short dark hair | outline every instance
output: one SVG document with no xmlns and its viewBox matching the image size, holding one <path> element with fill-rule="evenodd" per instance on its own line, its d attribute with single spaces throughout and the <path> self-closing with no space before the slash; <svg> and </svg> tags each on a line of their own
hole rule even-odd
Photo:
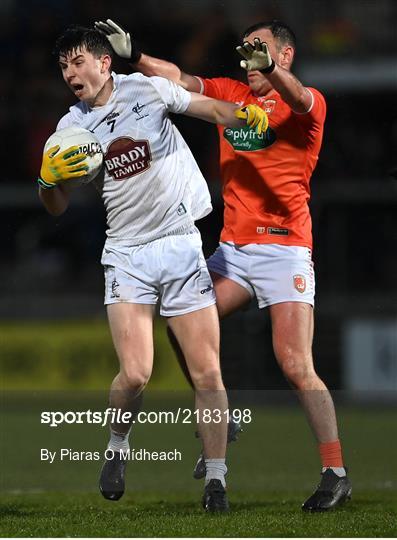
<svg viewBox="0 0 397 540">
<path fill-rule="evenodd" d="M 269 29 L 274 37 L 278 42 L 282 46 L 287 45 L 291 46 L 296 50 L 296 37 L 294 33 L 289 26 L 282 22 L 277 20 L 273 20 L 271 21 L 263 21 L 255 24 L 246 29 L 243 35 L 243 39 L 249 35 L 257 30 L 264 29 Z"/>
<path fill-rule="evenodd" d="M 93 28 L 91 28 L 75 25 L 66 29 L 64 33 L 57 38 L 53 52 L 55 57 L 66 56 L 71 53 L 75 52 L 80 48 L 84 48 L 96 57 L 107 55 L 113 57 L 113 50 L 106 37 L 103 33 Z"/>
</svg>

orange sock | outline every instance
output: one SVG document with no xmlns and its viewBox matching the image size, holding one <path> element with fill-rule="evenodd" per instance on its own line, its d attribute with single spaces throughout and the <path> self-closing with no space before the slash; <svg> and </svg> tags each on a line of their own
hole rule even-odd
<svg viewBox="0 0 397 540">
<path fill-rule="evenodd" d="M 332 467 L 343 467 L 343 463 L 341 445 L 339 439 L 338 440 L 324 443 L 319 443 L 319 450 L 322 462 L 322 466 L 325 468 Z"/>
</svg>

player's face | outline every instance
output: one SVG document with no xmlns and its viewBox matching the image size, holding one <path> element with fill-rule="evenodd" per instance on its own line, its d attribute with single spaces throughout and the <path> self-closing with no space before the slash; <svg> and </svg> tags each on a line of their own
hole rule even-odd
<svg viewBox="0 0 397 540">
<path fill-rule="evenodd" d="M 259 29 L 250 34 L 243 39 L 253 45 L 254 41 L 254 38 L 258 37 L 262 42 L 266 42 L 271 56 L 276 63 L 285 67 L 284 52 L 283 48 L 280 49 L 272 33 L 269 29 Z M 254 93 L 260 95 L 265 95 L 272 89 L 272 85 L 264 75 L 258 71 L 249 71 L 247 74 L 248 84 Z"/>
<path fill-rule="evenodd" d="M 88 51 L 80 48 L 66 55 L 59 58 L 59 62 L 64 80 L 68 86 L 77 98 L 90 104 L 95 102 L 95 99 L 109 77 L 109 72 L 104 62 L 103 57 L 98 58 Z"/>
</svg>

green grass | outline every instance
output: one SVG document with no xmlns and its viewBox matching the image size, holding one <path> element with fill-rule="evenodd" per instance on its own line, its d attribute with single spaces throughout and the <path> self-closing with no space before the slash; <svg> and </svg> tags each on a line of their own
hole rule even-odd
<svg viewBox="0 0 397 540">
<path fill-rule="evenodd" d="M 395 537 L 397 532 L 397 482 L 395 410 L 384 408 L 373 409 L 344 407 L 338 410 L 346 460 L 350 466 L 353 485 L 353 500 L 332 513 L 308 515 L 299 510 L 301 503 L 312 491 L 319 477 L 319 462 L 314 442 L 299 407 L 254 407 L 253 422 L 246 427 L 238 442 L 230 445 L 228 457 L 228 483 L 231 512 L 227 515 L 205 515 L 200 506 L 203 483 L 192 480 L 191 471 L 200 444 L 193 436 L 194 425 L 140 425 L 135 427 L 132 447 L 156 450 L 176 448 L 182 452 L 183 461 L 163 463 L 134 462 L 128 463 L 127 494 L 117 503 L 105 501 L 96 490 L 100 462 L 72 462 L 40 463 L 39 450 L 44 447 L 54 450 L 64 447 L 80 450 L 102 450 L 106 443 L 107 429 L 94 426 L 66 426 L 55 428 L 39 425 L 40 410 L 85 410 L 89 404 L 92 410 L 104 410 L 104 399 L 92 394 L 77 396 L 73 394 L 41 394 L 9 395 L 2 405 L 1 418 L 0 535 L 11 537 L 184 537 Z M 145 410 L 171 410 L 176 403 L 191 406 L 191 396 L 163 395 L 147 400 Z"/>
<path fill-rule="evenodd" d="M 74 494 L 66 493 L 15 495 L 1 498 L 1 536 L 78 537 L 184 537 L 292 537 L 392 537 L 396 535 L 396 497 L 392 498 L 386 494 L 358 493 L 348 505 L 332 513 L 308 515 L 300 511 L 299 506 L 305 494 L 289 493 L 281 489 L 279 492 L 258 494 L 254 497 L 239 493 L 231 494 L 231 514 L 218 516 L 204 514 L 199 507 L 196 498 L 184 493 L 170 493 L 165 500 L 164 495 L 156 498 L 156 494 L 140 496 L 127 495 L 117 503 L 108 502 L 93 494 Z"/>
</svg>

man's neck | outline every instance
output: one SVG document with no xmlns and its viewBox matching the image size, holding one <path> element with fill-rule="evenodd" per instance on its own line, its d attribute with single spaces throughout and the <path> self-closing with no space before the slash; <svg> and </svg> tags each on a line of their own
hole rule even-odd
<svg viewBox="0 0 397 540">
<path fill-rule="evenodd" d="M 98 93 L 92 101 L 93 102 L 87 102 L 87 104 L 90 108 L 94 108 L 103 106 L 107 104 L 113 91 L 114 85 L 113 77 L 110 75 Z"/>
<path fill-rule="evenodd" d="M 254 96 L 260 98 L 258 97 L 266 98 L 270 97 L 275 91 L 273 87 L 270 88 L 270 89 L 264 92 L 253 92 L 253 94 Z"/>
</svg>

